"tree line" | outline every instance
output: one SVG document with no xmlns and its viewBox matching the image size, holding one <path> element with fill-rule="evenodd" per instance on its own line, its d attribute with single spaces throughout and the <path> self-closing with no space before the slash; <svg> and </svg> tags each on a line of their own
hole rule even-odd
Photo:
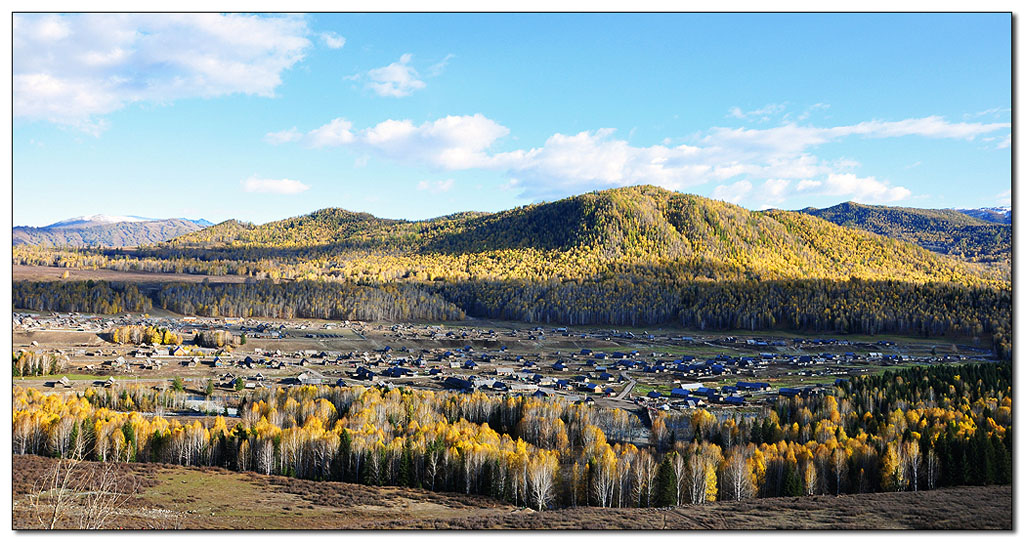
<svg viewBox="0 0 1024 542">
<path fill-rule="evenodd" d="M 393 485 L 487 495 L 539 509 L 573 506 L 658 506 L 760 497 L 922 490 L 951 485 L 1009 483 L 1012 470 L 1010 371 L 1006 363 L 887 372 L 877 377 L 858 377 L 837 388 L 835 395 L 782 398 L 760 416 L 718 416 L 702 409 L 687 414 L 688 432 L 668 431 L 676 423 L 654 413 L 647 442 L 613 440 L 625 415 L 559 400 L 379 388 L 307 386 L 258 391 L 247 395 L 239 407 L 240 417 L 231 427 L 225 418 L 188 424 L 139 414 L 129 396 L 104 400 L 118 411 L 100 405 L 96 392 L 59 395 L 17 388 L 14 393 L 14 453 L 73 454 L 101 461 L 151 461 L 190 465 L 215 465 L 237 470 L 376 485 Z"/>
<path fill-rule="evenodd" d="M 564 281 L 488 281 L 405 283 L 359 283 L 304 280 L 284 283 L 257 281 L 245 284 L 184 283 L 166 285 L 149 298 L 130 285 L 109 285 L 103 282 L 14 283 L 15 308 L 68 311 L 85 305 L 107 292 L 123 291 L 138 306 L 157 306 L 186 315 L 238 317 L 313 318 L 341 320 L 393 321 L 415 319 L 441 321 L 463 319 L 468 316 L 553 324 L 650 326 L 668 323 L 695 329 L 790 330 L 847 334 L 894 334 L 973 338 L 991 345 L 997 355 L 1007 360 L 1011 354 L 1011 330 L 1012 298 L 1010 290 L 942 283 L 853 280 L 845 281 L 815 280 L 672 281 L 627 275 L 613 275 L 596 280 Z M 92 308 L 118 308 L 120 301 Z"/>
<path fill-rule="evenodd" d="M 98 281 L 82 281 L 35 282 L 23 281 L 12 282 L 12 303 L 15 308 L 42 311 L 76 312 L 106 314 L 113 314 L 125 312 L 145 312 L 151 310 L 153 306 L 152 299 L 140 291 L 136 285 L 129 283 Z"/>
</svg>

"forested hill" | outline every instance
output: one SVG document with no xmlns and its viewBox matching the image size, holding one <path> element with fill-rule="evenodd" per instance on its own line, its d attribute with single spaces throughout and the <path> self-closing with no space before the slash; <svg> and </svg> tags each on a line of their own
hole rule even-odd
<svg viewBox="0 0 1024 542">
<path fill-rule="evenodd" d="M 788 329 L 846 333 L 896 333 L 961 336 L 990 341 L 997 356 L 1009 356 L 1011 307 L 1008 270 L 965 262 L 903 241 L 838 225 L 805 213 L 775 210 L 754 212 L 724 202 L 643 186 L 596 192 L 491 214 L 463 213 L 422 221 L 389 220 L 333 208 L 256 227 L 229 221 L 156 246 L 127 250 L 108 249 L 62 250 L 15 247 L 14 264 L 241 276 L 273 280 L 242 285 L 167 285 L 151 303 L 182 314 L 363 319 L 456 319 L 467 316 L 577 325 L 655 325 L 668 322 L 699 329 Z M 49 285 L 20 285 L 14 305 L 35 310 L 87 310 L 94 297 L 76 289 L 64 291 Z"/>
<path fill-rule="evenodd" d="M 59 223 L 41 228 L 20 226 L 12 229 L 12 244 L 17 245 L 21 244 L 57 247 L 63 246 L 82 247 L 130 247 L 142 245 L 153 245 L 200 229 L 209 222 L 200 222 L 183 219 L 175 219 L 110 222 L 82 221 L 75 223 Z"/>
<path fill-rule="evenodd" d="M 233 219 L 232 219 L 189 233 L 166 240 L 171 244 L 177 246 L 217 246 L 232 242 L 243 232 L 254 227 L 252 224 Z"/>
<path fill-rule="evenodd" d="M 848 202 L 824 209 L 806 208 L 800 212 L 824 219 L 839 225 L 860 229 L 916 244 L 934 252 L 951 255 L 971 261 L 1010 263 L 1012 233 L 1010 225 L 996 224 L 950 209 L 921 209 L 864 205 L 852 202 Z"/>
<path fill-rule="evenodd" d="M 245 273 L 253 274 L 254 262 L 273 260 L 276 273 L 294 263 L 300 273 L 348 278 L 386 279 L 405 278 L 460 280 L 485 279 L 587 279 L 610 273 L 653 275 L 677 280 L 851 278 L 977 283 L 982 270 L 935 254 L 910 244 L 843 227 L 798 212 L 778 211 L 752 212 L 736 205 L 648 186 L 638 186 L 584 194 L 549 203 L 535 204 L 497 213 L 463 213 L 422 221 L 391 220 L 338 209 L 325 209 L 306 215 L 257 226 L 224 223 L 175 239 L 154 250 L 140 252 L 133 257 L 175 260 L 246 262 Z"/>
</svg>

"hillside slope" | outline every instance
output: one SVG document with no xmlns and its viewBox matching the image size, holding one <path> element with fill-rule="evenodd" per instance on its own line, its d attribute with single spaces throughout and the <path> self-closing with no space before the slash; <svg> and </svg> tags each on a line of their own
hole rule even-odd
<svg viewBox="0 0 1024 542">
<path fill-rule="evenodd" d="M 853 277 L 894 280 L 976 282 L 984 272 L 962 262 L 932 253 L 912 244 L 845 227 L 798 212 L 778 211 L 753 212 L 732 204 L 646 186 L 601 191 L 495 213 L 466 213 L 422 221 L 391 220 L 338 209 L 324 209 L 311 214 L 248 228 L 236 228 L 205 247 L 216 250 L 217 260 L 254 262 L 269 258 L 333 276 L 357 278 L 372 272 L 378 278 L 422 277 L 430 279 L 589 278 L 608 273 L 651 274 L 679 279 L 790 279 L 813 278 L 846 279 Z M 174 240 L 140 257 L 207 260 L 212 254 L 189 251 L 189 240 L 204 234 L 200 232 Z"/>
<path fill-rule="evenodd" d="M 214 246 L 232 242 L 243 232 L 252 228 L 252 224 L 233 219 L 229 220 L 188 233 L 165 240 L 171 245 L 176 246 Z"/>
<path fill-rule="evenodd" d="M 860 229 L 918 245 L 937 253 L 953 255 L 970 261 L 989 262 L 1010 262 L 1012 234 L 1010 225 L 996 224 L 950 209 L 920 209 L 865 205 L 847 202 L 824 209 L 807 208 L 799 211 L 839 225 Z"/>
</svg>

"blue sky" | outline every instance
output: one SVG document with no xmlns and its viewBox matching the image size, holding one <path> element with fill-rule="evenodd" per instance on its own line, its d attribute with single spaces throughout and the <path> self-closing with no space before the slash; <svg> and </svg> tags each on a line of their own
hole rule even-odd
<svg viewBox="0 0 1024 542">
<path fill-rule="evenodd" d="M 751 209 L 821 207 L 846 201 L 932 208 L 1008 205 L 1010 185 L 1010 14 L 448 14 L 203 15 L 16 15 L 14 23 L 14 224 L 40 226 L 71 216 L 95 214 L 247 220 L 261 223 L 335 206 L 392 218 L 422 219 L 467 210 L 490 211 L 611 187 L 646 184 L 727 200 Z"/>
</svg>

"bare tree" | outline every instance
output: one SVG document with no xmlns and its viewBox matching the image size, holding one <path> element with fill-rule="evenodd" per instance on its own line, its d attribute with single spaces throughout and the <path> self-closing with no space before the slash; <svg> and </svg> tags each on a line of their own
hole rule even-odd
<svg viewBox="0 0 1024 542">
<path fill-rule="evenodd" d="M 83 481 L 84 486 L 92 486 L 91 490 L 84 492 L 81 504 L 82 511 L 78 517 L 78 525 L 80 529 L 103 529 L 111 518 L 138 490 L 138 483 L 134 482 L 126 488 L 122 480 L 118 480 L 113 464 L 106 463 L 98 475 L 92 472 L 87 480 Z"/>
<path fill-rule="evenodd" d="M 427 463 L 427 474 L 430 479 L 430 487 L 433 492 L 435 486 L 435 481 L 439 468 L 439 459 L 440 454 L 438 450 L 434 449 L 428 454 Z"/>
<path fill-rule="evenodd" d="M 911 440 L 903 444 L 904 451 L 903 456 L 906 462 L 906 469 L 910 478 L 910 484 L 913 491 L 918 491 L 918 475 L 922 462 L 922 457 L 919 444 L 917 440 Z"/>
<path fill-rule="evenodd" d="M 935 488 L 939 471 L 939 462 L 938 457 L 933 448 L 929 448 L 925 463 L 927 483 L 928 489 L 933 489 Z"/>
<path fill-rule="evenodd" d="M 529 483 L 530 493 L 538 510 L 543 510 L 550 501 L 553 495 L 554 480 L 557 467 L 557 460 L 554 456 L 541 452 L 534 456 L 530 461 L 527 467 L 527 471 Z"/>
<path fill-rule="evenodd" d="M 99 468 L 83 468 L 84 463 L 81 459 L 81 447 L 74 449 L 72 457 L 59 459 L 36 484 L 28 498 L 41 528 L 48 529 L 75 527 L 82 529 L 103 529 L 117 512 L 138 490 L 137 482 L 126 485 L 124 480 L 118 477 L 114 463 L 104 463 Z"/>
<path fill-rule="evenodd" d="M 653 483 L 657 473 L 657 465 L 650 453 L 645 450 L 641 450 L 636 457 L 632 464 L 632 476 L 634 481 L 633 490 L 634 501 L 636 506 L 650 506 Z"/>
<path fill-rule="evenodd" d="M 673 471 L 676 477 L 677 485 L 676 489 L 677 491 L 676 502 L 680 504 L 684 503 L 684 497 L 687 491 L 687 483 L 686 460 L 680 452 L 676 450 L 671 457 L 671 463 Z"/>
<path fill-rule="evenodd" d="M 689 475 L 688 480 L 688 491 L 691 503 L 696 504 L 703 504 L 706 502 L 708 489 L 707 479 L 709 472 L 713 467 L 708 457 L 698 451 L 689 456 L 687 470 Z"/>
<path fill-rule="evenodd" d="M 841 447 L 838 447 L 833 450 L 832 456 L 833 472 L 835 475 L 835 487 L 836 495 L 840 495 L 843 478 L 844 479 L 848 471 L 848 455 L 845 449 Z"/>
<path fill-rule="evenodd" d="M 748 462 L 749 452 L 747 448 L 738 447 L 735 451 L 724 463 L 722 473 L 723 484 L 722 488 L 723 492 L 735 500 L 743 500 L 753 496 L 754 486 Z"/>
</svg>

